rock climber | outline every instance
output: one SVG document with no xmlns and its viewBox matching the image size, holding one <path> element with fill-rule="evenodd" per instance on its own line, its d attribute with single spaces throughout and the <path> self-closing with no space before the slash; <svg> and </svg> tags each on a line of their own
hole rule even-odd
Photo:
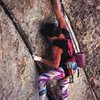
<svg viewBox="0 0 100 100">
<path fill-rule="evenodd" d="M 43 24 L 41 27 L 40 31 L 43 36 L 48 38 L 50 42 L 51 40 L 52 42 L 51 48 L 53 53 L 52 55 L 53 59 L 54 60 L 48 60 L 36 55 L 34 56 L 34 60 L 37 61 L 41 62 L 48 65 L 49 66 L 53 66 L 53 69 L 48 71 L 49 72 L 42 73 L 39 77 L 38 83 L 39 91 L 39 96 L 40 100 L 44 100 L 46 95 L 47 90 L 46 89 L 46 83 L 51 80 L 55 79 L 60 81 L 61 94 L 62 100 L 66 100 L 66 99 L 68 96 L 68 90 L 67 92 L 69 80 L 69 76 L 74 74 L 75 73 L 77 69 L 77 65 L 75 56 L 75 52 L 73 48 L 72 42 L 71 40 L 69 31 L 67 29 L 67 25 L 62 12 L 60 0 L 51 0 L 53 5 L 56 16 L 58 23 L 58 25 L 54 23 L 50 23 L 48 22 Z"/>
</svg>

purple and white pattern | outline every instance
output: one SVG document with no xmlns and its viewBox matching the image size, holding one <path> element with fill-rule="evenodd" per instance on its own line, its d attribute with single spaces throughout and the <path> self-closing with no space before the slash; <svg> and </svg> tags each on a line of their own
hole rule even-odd
<svg viewBox="0 0 100 100">
<path fill-rule="evenodd" d="M 60 85 L 61 91 L 62 100 L 66 100 L 66 99 L 68 95 L 68 93 L 67 88 L 68 90 L 69 77 L 66 77 L 65 79 L 65 74 L 63 68 L 61 67 L 57 68 L 53 68 L 55 69 L 49 71 L 46 73 L 41 74 L 39 78 L 38 83 L 39 94 L 40 100 L 45 100 L 46 92 L 47 92 L 46 85 L 47 81 L 54 79 L 55 80 L 59 80 L 60 81 Z M 71 69 L 75 71 L 74 72 L 78 69 L 74 67 L 78 67 L 76 66 L 76 62 L 71 62 L 72 66 L 73 69 Z M 69 66 L 70 61 L 68 64 Z"/>
</svg>

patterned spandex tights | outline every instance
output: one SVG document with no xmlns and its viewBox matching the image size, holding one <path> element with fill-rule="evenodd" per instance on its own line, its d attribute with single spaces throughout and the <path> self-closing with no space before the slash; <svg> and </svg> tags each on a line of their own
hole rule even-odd
<svg viewBox="0 0 100 100">
<path fill-rule="evenodd" d="M 53 79 L 61 81 L 60 82 L 61 92 L 62 100 L 66 100 L 66 99 L 68 95 L 67 89 L 68 89 L 69 78 L 67 78 L 69 77 L 65 78 L 64 79 L 65 75 L 64 71 L 62 67 L 58 67 L 60 68 L 56 68 L 52 70 L 51 70 L 46 73 L 41 74 L 38 81 L 39 95 L 40 100 L 45 100 L 46 92 L 47 92 L 46 87 L 47 80 L 48 81 Z M 77 67 L 76 62 L 71 63 L 73 62 L 71 62 L 70 66 L 73 68 L 75 74 Z"/>
</svg>

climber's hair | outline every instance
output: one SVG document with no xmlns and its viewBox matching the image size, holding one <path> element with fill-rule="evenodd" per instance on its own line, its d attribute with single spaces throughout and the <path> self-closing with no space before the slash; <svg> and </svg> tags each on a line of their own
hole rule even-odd
<svg viewBox="0 0 100 100">
<path fill-rule="evenodd" d="M 56 24 L 57 23 L 53 23 L 45 22 L 47 23 L 42 23 L 40 27 L 40 32 L 43 36 L 47 37 L 51 37 L 58 36 L 61 34 L 60 29 Z"/>
</svg>

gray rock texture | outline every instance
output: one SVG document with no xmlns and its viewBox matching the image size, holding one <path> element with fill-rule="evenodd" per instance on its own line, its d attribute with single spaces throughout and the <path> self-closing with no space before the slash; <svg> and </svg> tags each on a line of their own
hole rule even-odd
<svg viewBox="0 0 100 100">
<path fill-rule="evenodd" d="M 36 69 L 36 67 L 33 60 L 24 43 L 17 31 L 12 22 L 4 12 L 4 11 L 1 6 L 0 9 L 0 100 L 39 100 L 38 95 L 37 85 L 38 73 Z M 87 72 L 90 80 L 93 85 L 96 92 L 99 98 L 100 98 L 100 87 L 99 83 L 100 79 L 100 67 L 99 69 L 100 61 L 100 32 L 99 34 L 100 28 L 100 4 L 99 0 L 62 0 L 64 4 L 67 13 L 72 23 L 72 25 L 80 44 L 81 50 L 86 52 L 87 60 Z M 47 43 L 43 39 L 39 33 L 38 31 L 40 23 L 43 21 L 55 21 L 55 15 L 51 5 L 50 0 L 3 0 L 4 2 L 9 8 L 13 13 L 15 17 L 18 21 L 21 26 L 21 28 L 25 31 L 32 46 L 36 48 L 38 55 L 44 56 L 45 54 L 45 50 L 47 46 Z M 86 78 L 84 73 L 82 69 L 80 69 L 80 76 L 78 79 L 75 74 L 75 80 L 74 84 L 70 84 L 69 87 L 69 95 L 68 100 L 94 100 L 92 95 Z"/>
<path fill-rule="evenodd" d="M 5 14 L 1 7 L 0 8 L 0 100 L 33 100 L 38 100 L 37 81 L 37 73 L 32 59 L 27 49 L 19 35 L 16 30 L 11 21 Z"/>
</svg>

